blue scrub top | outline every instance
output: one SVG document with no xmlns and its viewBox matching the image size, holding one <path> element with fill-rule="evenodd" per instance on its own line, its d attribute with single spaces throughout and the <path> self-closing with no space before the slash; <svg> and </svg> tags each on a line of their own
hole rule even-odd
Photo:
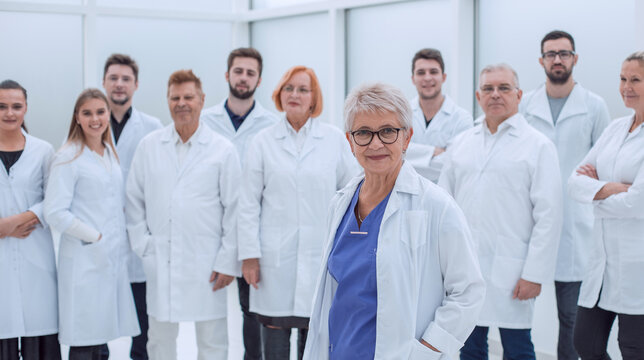
<svg viewBox="0 0 644 360">
<path fill-rule="evenodd" d="M 354 210 L 362 184 L 360 183 L 346 212 L 337 230 L 333 245 L 327 265 L 328 271 L 338 284 L 329 314 L 329 356 L 331 360 L 340 359 L 373 359 L 375 354 L 376 332 L 377 294 L 376 269 L 376 256 L 380 226 L 389 197 L 391 193 L 386 196 L 368 215 L 359 229 Z"/>
</svg>

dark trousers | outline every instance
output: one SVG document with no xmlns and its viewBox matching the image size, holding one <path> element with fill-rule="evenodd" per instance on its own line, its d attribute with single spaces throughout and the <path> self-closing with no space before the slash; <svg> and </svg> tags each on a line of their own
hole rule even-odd
<svg viewBox="0 0 644 360">
<path fill-rule="evenodd" d="M 602 309 L 597 306 L 592 308 L 578 307 L 574 333 L 574 343 L 577 351 L 583 360 L 609 360 L 610 358 L 606 351 L 609 335 L 616 316 L 619 320 L 618 342 L 621 353 L 624 360 L 639 360 L 644 359 L 644 315 L 629 315 L 616 313 Z"/>
<path fill-rule="evenodd" d="M 575 349 L 573 339 L 574 327 L 577 311 L 577 304 L 581 282 L 563 282 L 555 281 L 555 289 L 559 323 L 559 328 L 557 352 L 557 360 L 578 360 L 578 355 Z"/>
<path fill-rule="evenodd" d="M 20 357 L 24 360 L 61 360 L 61 352 L 57 334 L 50 335 L 4 339 L 0 340 L 0 360 L 18 360 Z"/>
<path fill-rule="evenodd" d="M 499 328 L 501 340 L 503 348 L 503 360 L 535 360 L 536 357 L 531 339 L 531 329 L 513 329 Z M 466 341 L 464 346 L 461 350 L 460 355 L 461 360 L 488 360 L 488 344 L 487 340 L 489 329 L 488 327 L 476 326 L 472 333 Z"/>
<path fill-rule="evenodd" d="M 109 360 L 109 350 L 106 343 L 100 345 L 84 346 L 71 346 L 69 350 L 69 360 Z"/>
<path fill-rule="evenodd" d="M 148 334 L 148 321 L 146 301 L 146 285 L 145 281 L 140 283 L 131 283 L 131 287 L 135 303 L 136 310 L 141 333 L 141 334 L 132 338 L 132 342 L 130 354 L 130 358 L 133 360 L 148 360 L 148 356 L 146 347 L 148 339 L 147 332 Z"/>
<path fill-rule="evenodd" d="M 290 356 L 290 346 L 291 328 L 272 328 L 265 326 L 261 326 L 261 335 L 263 348 L 264 360 L 288 360 Z M 298 349 L 298 360 L 302 360 L 308 331 L 308 329 L 297 329 L 298 333 L 298 339 L 297 343 Z"/>
<path fill-rule="evenodd" d="M 239 300 L 243 314 L 243 323 L 242 327 L 244 348 L 245 348 L 244 360 L 262 360 L 262 345 L 260 329 L 260 323 L 258 322 L 256 314 L 249 312 L 249 295 L 250 289 L 249 284 L 245 281 L 243 277 L 238 277 L 237 280 L 239 295 Z"/>
</svg>

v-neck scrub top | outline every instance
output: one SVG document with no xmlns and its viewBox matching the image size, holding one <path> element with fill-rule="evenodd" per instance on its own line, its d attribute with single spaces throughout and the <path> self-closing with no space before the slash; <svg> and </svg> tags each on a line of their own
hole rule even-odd
<svg viewBox="0 0 644 360">
<path fill-rule="evenodd" d="M 358 187 L 348 208 L 338 228 L 327 266 L 330 274 L 337 281 L 338 285 L 329 313 L 329 336 L 330 340 L 329 353 L 330 359 L 373 359 L 375 354 L 376 336 L 377 291 L 376 272 L 376 257 L 378 245 L 378 236 L 383 216 L 390 194 L 389 194 L 367 215 L 359 229 L 355 214 L 355 210 L 362 183 Z"/>
</svg>

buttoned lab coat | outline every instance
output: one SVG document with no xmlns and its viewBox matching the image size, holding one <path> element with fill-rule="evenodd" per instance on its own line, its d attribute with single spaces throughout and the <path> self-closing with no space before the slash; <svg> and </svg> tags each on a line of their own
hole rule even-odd
<svg viewBox="0 0 644 360">
<path fill-rule="evenodd" d="M 126 181 L 129 173 L 130 165 L 136 149 L 141 139 L 151 132 L 158 129 L 162 128 L 161 122 L 156 118 L 141 112 L 133 107 L 131 116 L 128 120 L 120 135 L 118 143 L 115 144 L 123 176 L 124 181 Z M 145 276 L 141 260 L 131 250 L 128 260 L 128 269 L 130 282 L 145 282 Z"/>
<path fill-rule="evenodd" d="M 97 154 L 85 146 L 78 157 L 74 158 L 78 152 L 80 145 L 66 145 L 58 151 L 52 163 L 44 203 L 45 218 L 52 228 L 61 233 L 58 257 L 58 282 L 60 329 L 59 339 L 62 344 L 73 346 L 85 346 L 102 344 L 119 337 L 139 335 L 139 328 L 127 270 L 127 259 L 129 248 L 126 234 L 121 171 L 119 164 L 109 145 L 105 148 L 111 164 L 111 170 L 107 170 Z M 75 218 L 98 231 L 103 238 L 95 243 L 87 243 L 66 233 L 73 223 Z"/>
<path fill-rule="evenodd" d="M 239 241 L 239 259 L 260 258 L 260 281 L 257 289 L 250 288 L 250 311 L 267 316 L 290 316 L 309 317 L 316 276 L 319 269 L 325 234 L 325 221 L 329 204 L 337 190 L 343 187 L 359 171 L 344 134 L 332 125 L 313 119 L 307 138 L 299 155 L 288 129 L 288 121 L 283 117 L 278 123 L 262 131 L 252 140 L 246 154 L 243 183 L 240 195 L 240 205 L 238 231 Z"/>
<path fill-rule="evenodd" d="M 427 127 L 423 112 L 419 104 L 419 98 L 415 97 L 410 103 L 413 111 L 413 125 L 414 133 L 406 153 L 406 161 L 413 165 L 418 173 L 435 183 L 438 181 L 445 157 L 444 153 L 434 156 L 435 147 L 447 148 L 451 143 L 455 136 L 473 126 L 473 120 L 472 115 L 465 110 L 460 108 L 449 96 L 445 95 L 444 101 L 440 109 L 431 121 Z"/>
<path fill-rule="evenodd" d="M 549 138 L 556 145 L 560 164 L 560 173 L 563 187 L 564 203 L 563 225 L 559 247 L 555 277 L 556 281 L 581 281 L 586 274 L 588 259 L 588 242 L 592 235 L 593 216 L 591 205 L 578 202 L 571 199 L 567 194 L 566 188 L 567 180 L 571 173 L 596 142 L 603 131 L 610 121 L 608 110 L 604 100 L 576 83 L 565 104 L 555 125 L 552 119 L 549 102 L 547 97 L 545 85 L 523 96 L 520 106 L 520 110 L 530 124 Z"/>
<path fill-rule="evenodd" d="M 253 109 L 236 131 L 224 106 L 226 98 L 220 103 L 202 111 L 200 121 L 206 124 L 213 130 L 228 139 L 234 144 L 239 156 L 240 160 L 244 160 L 246 150 L 250 144 L 251 139 L 261 130 L 278 122 L 278 116 L 268 111 L 264 108 L 256 101 Z"/>
<path fill-rule="evenodd" d="M 629 134 L 628 131 L 633 122 L 633 115 L 614 120 L 606 129 L 595 145 L 579 165 L 592 164 L 597 170 L 598 180 L 572 173 L 568 182 L 568 190 L 572 198 L 581 202 L 593 204 L 595 221 L 592 239 L 587 240 L 586 245 L 590 250 L 590 262 L 580 290 L 579 305 L 588 308 L 593 308 L 599 299 L 598 307 L 621 314 L 644 315 L 644 227 L 644 130 L 641 125 Z M 603 200 L 593 200 L 594 196 L 608 182 L 616 182 L 632 184 L 628 191 L 613 195 Z"/>
<path fill-rule="evenodd" d="M 53 334 L 58 333 L 58 318 L 56 268 L 52 238 L 43 216 L 43 208 L 42 204 L 47 176 L 49 172 L 49 166 L 54 150 L 49 143 L 24 133 L 25 139 L 25 147 L 19 159 L 10 169 L 8 174 L 3 167 L 0 171 L 0 219 L 28 211 L 34 212 L 41 223 L 24 239 L 9 237 L 0 239 L 0 283 L 3 289 L 3 294 L 0 298 L 0 339 Z"/>
<path fill-rule="evenodd" d="M 562 189 L 559 171 L 556 149 L 553 143 L 542 134 L 530 126 L 521 114 L 516 114 L 504 121 L 511 127 L 504 133 L 497 133 L 501 136 L 487 155 L 484 144 L 485 121 L 481 118 L 477 120 L 477 126 L 461 134 L 449 149 L 439 184 L 452 194 L 467 218 L 476 244 L 482 273 L 487 283 L 486 300 L 477 325 L 507 328 L 531 328 L 534 299 L 524 300 L 512 299 L 513 290 L 520 278 L 541 284 L 552 281 L 554 276 L 558 243 L 562 224 Z"/>
<path fill-rule="evenodd" d="M 237 259 L 235 224 L 238 188 L 241 174 L 239 162 L 234 146 L 227 140 L 201 124 L 193 136 L 191 146 L 182 164 L 179 164 L 173 134 L 175 124 L 171 124 L 154 132 L 142 140 L 134 156 L 127 185 L 127 205 L 126 209 L 130 239 L 134 252 L 142 258 L 147 281 L 147 312 L 159 321 L 169 322 L 213 320 L 226 317 L 226 290 L 213 291 L 209 279 L 212 271 L 235 276 L 240 275 L 240 265 Z"/>
<path fill-rule="evenodd" d="M 401 169 L 387 204 L 380 227 L 376 260 L 377 300 L 375 359 L 453 359 L 475 326 L 484 299 L 485 284 L 480 271 L 466 219 L 452 198 L 441 189 L 418 174 L 409 163 L 405 162 Z M 338 285 L 327 269 L 327 263 L 338 227 L 363 176 L 354 179 L 335 196 L 331 204 L 325 235 L 326 243 L 316 289 L 304 358 L 310 360 L 329 359 L 328 315 Z M 418 342 L 422 338 L 443 353 L 435 352 Z"/>
</svg>

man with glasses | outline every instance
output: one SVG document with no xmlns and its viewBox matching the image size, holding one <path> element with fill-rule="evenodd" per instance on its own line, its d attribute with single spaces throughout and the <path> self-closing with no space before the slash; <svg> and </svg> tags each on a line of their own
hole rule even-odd
<svg viewBox="0 0 644 360">
<path fill-rule="evenodd" d="M 472 127 L 473 123 L 472 116 L 465 109 L 461 108 L 448 96 L 442 93 L 442 86 L 446 80 L 445 67 L 441 52 L 435 49 L 427 48 L 417 52 L 412 59 L 412 81 L 417 90 L 418 96 L 411 100 L 414 133 L 407 151 L 406 158 L 414 167 L 419 174 L 434 182 L 438 180 L 442 165 L 443 153 L 454 137 L 463 131 Z"/>
<path fill-rule="evenodd" d="M 476 244 L 481 270 L 487 284 L 485 301 L 476 327 L 461 350 L 461 360 L 488 359 L 487 335 L 490 326 L 499 327 L 505 359 L 536 359 L 531 337 L 531 329 L 535 298 L 540 294 L 542 284 L 552 280 L 562 219 L 562 194 L 561 179 L 553 174 L 558 172 L 559 167 L 555 145 L 545 136 L 529 126 L 518 110 L 523 91 L 519 89 L 517 73 L 507 64 L 485 66 L 481 73 L 476 97 L 484 113 L 476 122 L 476 126 L 458 136 L 447 150 L 445 162 L 439 182 L 455 199 L 464 212 Z"/>
<path fill-rule="evenodd" d="M 551 139 L 556 145 L 560 161 L 560 175 L 565 188 L 569 176 L 597 140 L 610 120 L 607 107 L 602 98 L 584 88 L 573 80 L 572 71 L 578 60 L 573 37 L 567 32 L 556 30 L 545 35 L 541 42 L 541 55 L 539 62 L 546 72 L 546 83 L 527 94 L 521 102 L 520 111 L 531 125 Z M 587 242 L 592 238 L 593 212 L 591 205 L 577 202 L 569 198 L 564 188 L 564 200 L 563 229 L 561 235 L 555 275 L 555 286 L 559 323 L 558 360 L 578 359 L 573 343 L 573 332 L 581 281 L 587 270 Z"/>
<path fill-rule="evenodd" d="M 249 140 L 261 130 L 279 121 L 277 116 L 266 110 L 254 99 L 255 90 L 260 85 L 263 64 L 261 55 L 255 48 L 239 48 L 234 50 L 229 54 L 225 76 L 226 81 L 229 87 L 229 96 L 220 103 L 203 111 L 200 120 L 216 132 L 230 140 L 235 146 L 243 167 L 245 151 Z M 237 281 L 239 293 L 239 299 L 243 315 L 243 338 L 245 350 L 244 360 L 258 360 L 262 358 L 260 331 L 260 325 L 255 314 L 249 311 L 249 285 L 242 277 L 238 277 Z"/>
</svg>

